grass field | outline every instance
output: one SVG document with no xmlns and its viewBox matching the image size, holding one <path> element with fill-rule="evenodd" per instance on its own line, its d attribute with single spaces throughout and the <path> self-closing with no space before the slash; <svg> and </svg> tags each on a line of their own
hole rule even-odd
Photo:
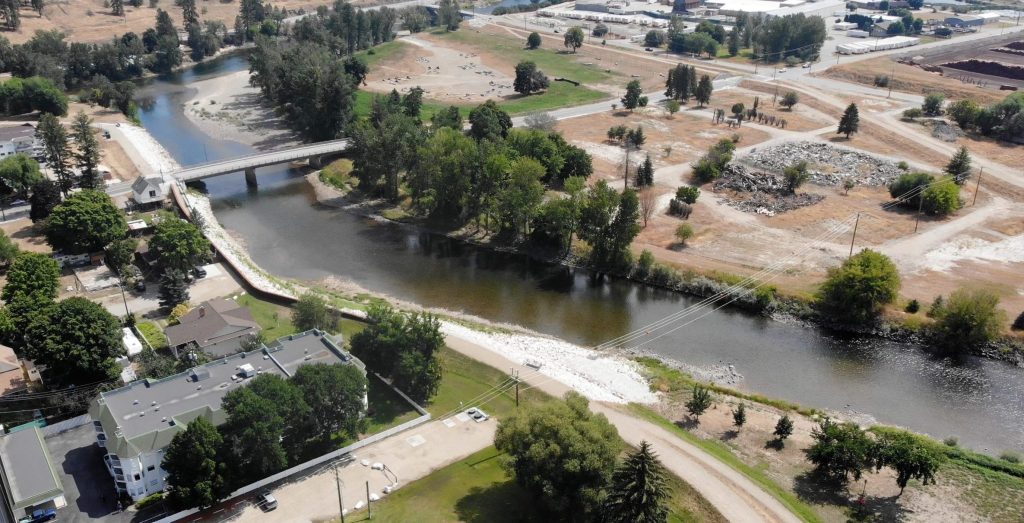
<svg viewBox="0 0 1024 523">
<path fill-rule="evenodd" d="M 418 412 L 402 398 L 376 376 L 368 375 L 368 387 L 367 396 L 369 408 L 366 417 L 367 424 L 364 434 L 374 434 L 413 419 L 419 416 Z"/>
<path fill-rule="evenodd" d="M 461 461 L 443 468 L 397 491 L 375 507 L 373 517 L 374 521 L 397 522 L 415 521 L 425 523 L 461 521 L 504 523 L 550 520 L 538 510 L 535 500 L 508 476 L 500 464 L 501 454 L 493 447 L 489 447 Z M 720 514 L 685 483 L 673 476 L 669 476 L 668 484 L 673 494 L 670 503 L 669 522 L 716 522 L 725 521 Z M 365 520 L 365 513 L 359 515 L 355 521 Z"/>
<path fill-rule="evenodd" d="M 461 404 L 463 400 L 480 396 L 506 380 L 508 375 L 492 367 L 477 361 L 451 349 L 444 347 L 439 353 L 443 371 L 441 384 L 438 392 L 426 407 L 436 418 L 458 409 L 477 405 Z M 484 404 L 479 405 L 488 414 L 499 419 L 511 413 L 515 408 L 515 388 L 498 395 Z M 537 389 L 531 389 L 521 394 L 520 401 L 522 405 L 537 403 L 551 398 Z"/>
<path fill-rule="evenodd" d="M 399 40 L 394 40 L 376 46 L 372 48 L 355 53 L 356 57 L 361 59 L 371 68 L 401 52 L 408 44 Z"/>
<path fill-rule="evenodd" d="M 545 92 L 523 97 L 517 97 L 507 100 L 496 100 L 505 111 L 512 115 L 519 115 L 588 103 L 610 98 L 608 94 L 581 86 L 577 87 L 565 82 L 551 82 L 550 87 Z M 373 98 L 382 94 L 361 90 L 356 92 L 355 107 L 355 115 L 364 117 L 370 114 Z M 453 104 L 445 104 L 425 99 L 421 111 L 421 120 L 427 122 L 438 112 Z M 468 117 L 470 111 L 476 105 L 461 105 L 457 104 L 464 119 Z"/>
</svg>

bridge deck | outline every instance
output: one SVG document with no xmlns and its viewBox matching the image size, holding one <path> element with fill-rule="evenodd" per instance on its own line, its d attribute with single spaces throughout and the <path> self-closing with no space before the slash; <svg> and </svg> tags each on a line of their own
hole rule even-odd
<svg viewBox="0 0 1024 523">
<path fill-rule="evenodd" d="M 345 151 L 351 142 L 347 139 L 340 139 L 293 147 L 287 150 L 253 154 L 229 160 L 222 160 L 185 167 L 169 174 L 176 179 L 184 182 L 193 181 L 229 173 L 240 172 L 249 169 L 284 163 L 326 154 L 331 154 Z"/>
</svg>

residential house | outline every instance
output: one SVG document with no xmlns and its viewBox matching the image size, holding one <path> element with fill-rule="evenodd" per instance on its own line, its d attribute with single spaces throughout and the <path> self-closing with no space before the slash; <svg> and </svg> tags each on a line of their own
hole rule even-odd
<svg viewBox="0 0 1024 523">
<path fill-rule="evenodd" d="M 36 131 L 35 127 L 27 123 L 22 125 L 0 127 L 0 160 L 6 157 L 20 153 L 23 153 L 31 157 L 38 159 L 42 157 L 43 151 L 41 143 L 36 138 Z"/>
<path fill-rule="evenodd" d="M 132 183 L 132 201 L 139 207 L 155 207 L 161 205 L 166 198 L 168 193 L 167 189 L 168 185 L 161 176 L 157 176 L 145 177 L 141 176 Z"/>
<path fill-rule="evenodd" d="M 248 308 L 242 307 L 233 300 L 221 299 L 214 299 L 202 303 L 180 318 L 178 325 L 171 326 L 164 330 L 168 343 L 177 356 L 179 350 L 187 346 L 194 346 L 216 357 L 226 356 L 241 350 L 241 344 L 245 337 L 257 333 L 261 330 Z"/>
<path fill-rule="evenodd" d="M 247 384 L 258 374 L 271 373 L 286 378 L 292 376 L 297 368 L 306 364 L 334 364 L 355 365 L 365 374 L 365 367 L 361 361 L 343 350 L 341 340 L 317 330 L 283 337 L 259 350 L 233 355 L 160 380 L 141 380 L 118 389 L 100 394 L 88 410 L 96 431 L 97 445 L 105 450 L 104 462 L 115 483 L 116 489 L 136 501 L 164 489 L 167 474 L 162 468 L 164 453 L 174 436 L 196 418 L 201 417 L 218 426 L 227 420 L 220 404 L 227 393 Z"/>
<path fill-rule="evenodd" d="M 41 383 L 41 378 L 39 373 L 32 362 L 19 359 L 13 349 L 4 345 L 0 345 L 0 396 L 15 394 L 27 391 L 31 383 L 36 382 Z"/>
</svg>

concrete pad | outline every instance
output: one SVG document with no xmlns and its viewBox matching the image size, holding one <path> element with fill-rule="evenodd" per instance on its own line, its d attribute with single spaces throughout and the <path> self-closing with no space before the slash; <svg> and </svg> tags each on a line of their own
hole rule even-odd
<svg viewBox="0 0 1024 523">
<path fill-rule="evenodd" d="M 405 439 L 406 441 L 411 447 L 417 447 L 427 442 L 424 437 L 418 434 Z"/>
</svg>

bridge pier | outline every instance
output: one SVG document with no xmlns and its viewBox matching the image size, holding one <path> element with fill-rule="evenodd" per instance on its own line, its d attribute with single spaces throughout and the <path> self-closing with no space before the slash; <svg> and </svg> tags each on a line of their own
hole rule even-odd
<svg viewBox="0 0 1024 523">
<path fill-rule="evenodd" d="M 308 160 L 308 165 L 313 168 L 318 169 L 323 167 L 323 155 L 310 156 Z"/>
<path fill-rule="evenodd" d="M 255 168 L 247 168 L 244 170 L 246 183 L 249 187 L 257 187 L 258 185 L 255 170 Z"/>
</svg>

